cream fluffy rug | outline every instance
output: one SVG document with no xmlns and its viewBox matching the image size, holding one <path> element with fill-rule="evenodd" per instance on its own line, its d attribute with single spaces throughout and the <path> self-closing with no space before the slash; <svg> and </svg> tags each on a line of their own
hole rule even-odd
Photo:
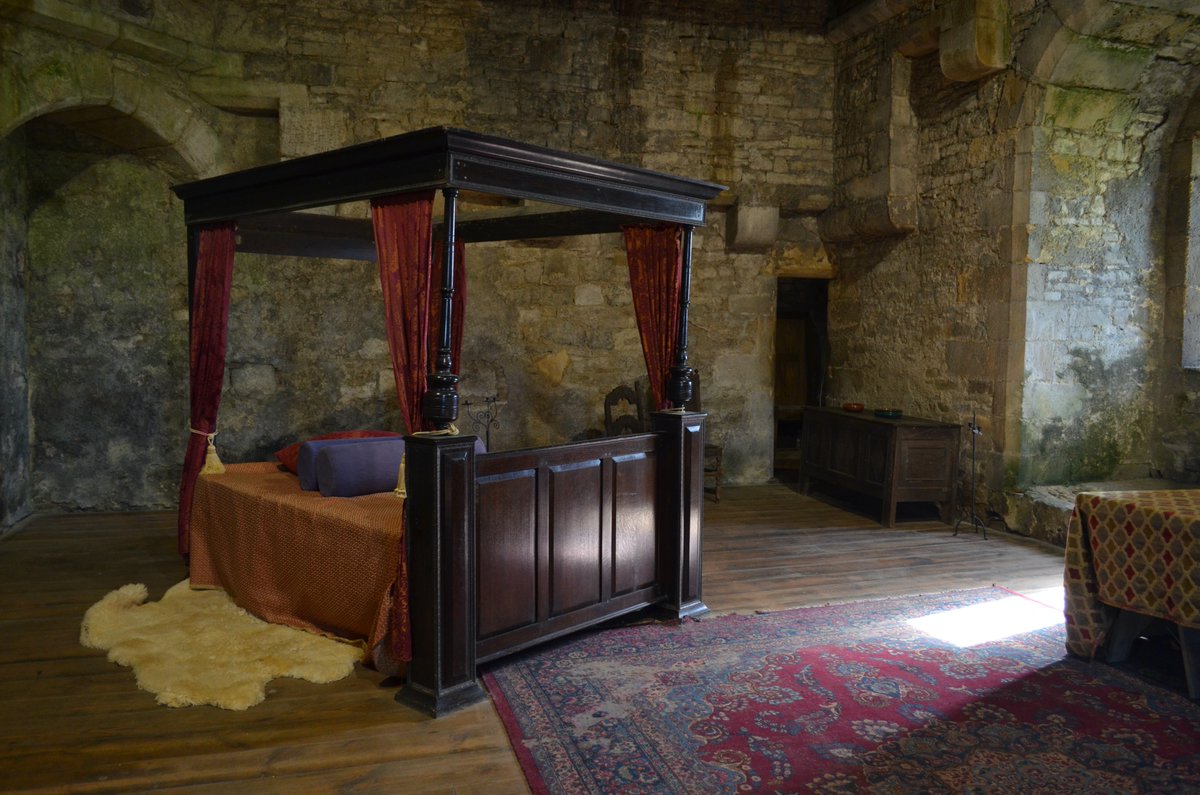
<svg viewBox="0 0 1200 795">
<path fill-rule="evenodd" d="M 109 661 L 133 668 L 139 687 L 156 695 L 158 703 L 174 707 L 207 704 L 240 711 L 263 701 L 267 682 L 282 675 L 322 684 L 346 677 L 363 654 L 359 647 L 284 626 L 266 623 L 237 607 L 222 590 L 192 590 L 186 580 L 170 588 L 159 602 L 146 602 L 148 595 L 145 584 L 128 584 L 108 594 L 85 612 L 79 640 L 84 646 L 108 651 Z"/>
</svg>

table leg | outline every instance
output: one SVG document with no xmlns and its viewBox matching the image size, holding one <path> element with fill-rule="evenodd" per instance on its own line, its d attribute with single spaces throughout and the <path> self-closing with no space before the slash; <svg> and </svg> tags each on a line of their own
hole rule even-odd
<svg viewBox="0 0 1200 795">
<path fill-rule="evenodd" d="M 1180 643 L 1183 655 L 1185 675 L 1187 682 L 1188 694 L 1191 699 L 1200 701 L 1200 629 L 1178 627 Z"/>
<path fill-rule="evenodd" d="M 1108 646 L 1106 660 L 1110 663 L 1121 663 L 1127 660 L 1131 652 L 1133 644 L 1157 619 L 1129 611 L 1121 610 L 1118 614 L 1112 628 L 1108 641 Z"/>
</svg>

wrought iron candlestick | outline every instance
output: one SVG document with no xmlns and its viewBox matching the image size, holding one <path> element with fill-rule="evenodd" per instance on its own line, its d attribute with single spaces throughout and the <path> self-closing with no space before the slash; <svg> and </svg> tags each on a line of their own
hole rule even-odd
<svg viewBox="0 0 1200 795">
<path fill-rule="evenodd" d="M 987 540 L 988 525 L 978 515 L 975 509 L 976 491 L 976 452 L 977 438 L 983 434 L 976 421 L 976 414 L 973 413 L 971 422 L 967 426 L 971 434 L 971 489 L 969 499 L 969 516 L 960 515 L 956 523 L 953 536 L 957 537 L 960 526 L 964 523 L 968 523 L 977 531 L 982 528 L 983 534 L 983 539 Z"/>
<path fill-rule="evenodd" d="M 498 425 L 498 415 L 501 409 L 498 405 L 498 396 L 484 397 L 484 409 L 478 412 L 472 411 L 472 405 L 478 405 L 470 401 L 464 401 L 463 405 L 467 412 L 468 417 L 476 430 L 483 428 L 485 436 L 485 445 L 490 453 L 491 451 L 490 433 L 493 427 Z"/>
</svg>

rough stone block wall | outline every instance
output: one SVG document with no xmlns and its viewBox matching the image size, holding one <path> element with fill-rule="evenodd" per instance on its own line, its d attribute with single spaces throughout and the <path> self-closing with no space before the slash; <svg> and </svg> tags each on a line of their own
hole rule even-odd
<svg viewBox="0 0 1200 795">
<path fill-rule="evenodd" d="M 247 78 L 305 84 L 303 102 L 280 107 L 284 156 L 437 124 L 450 124 L 728 184 L 733 194 L 798 212 L 827 205 L 832 164 L 831 51 L 809 21 L 784 10 L 692 10 L 671 3 L 605 6 L 574 4 L 551 10 L 541 3 L 430 4 L 366 16 L 312 2 L 271 5 L 230 4 L 216 34 L 217 43 L 246 50 Z M 492 445 L 507 447 L 559 442 L 597 432 L 602 424 L 602 396 L 614 386 L 631 382 L 644 372 L 620 240 L 610 237 L 500 246 L 472 246 L 468 251 L 470 294 L 461 388 L 465 400 L 499 396 L 502 412 Z M 769 477 L 774 283 L 769 250 L 747 255 L 726 255 L 722 211 L 696 236 L 692 361 L 704 374 L 704 400 L 714 437 L 732 447 L 726 466 L 732 480 L 753 481 Z M 389 365 L 380 350 L 379 370 Z"/>
<path fill-rule="evenodd" d="M 1167 220 L 1165 242 L 1166 273 L 1162 388 L 1157 403 L 1158 414 L 1154 434 L 1158 462 L 1165 477 L 1186 482 L 1200 482 L 1200 93 L 1193 97 L 1170 146 L 1166 168 L 1168 177 L 1165 201 Z"/>
<path fill-rule="evenodd" d="M 1026 338 L 1026 375 L 1020 481 L 1028 483 L 1066 483 L 1147 474 L 1150 468 L 1148 438 L 1153 409 L 1152 385 L 1161 320 L 1161 255 L 1150 241 L 1150 220 L 1143 207 L 1153 194 L 1153 182 L 1143 177 L 1143 137 L 1162 120 L 1133 117 L 1132 110 L 1087 123 L 1069 110 L 1066 98 L 1058 101 L 1051 125 L 1040 131 L 1043 153 L 1034 159 L 1029 218 L 1038 231 L 1031 237 Z"/>
<path fill-rule="evenodd" d="M 997 228 L 1007 223 L 1008 209 L 1004 200 L 1013 185 L 1008 159 L 1013 147 L 1012 134 L 996 129 L 1005 84 L 1000 76 L 969 83 L 953 83 L 942 77 L 936 53 L 908 62 L 909 84 L 902 108 L 914 129 L 902 158 L 913 167 L 919 208 L 917 231 L 873 239 L 864 237 L 830 247 L 838 275 L 829 285 L 830 377 L 826 403 L 861 402 L 872 408 L 898 407 L 908 414 L 963 424 L 976 415 L 985 435 L 980 439 L 981 480 L 999 472 L 995 424 L 1005 372 L 1004 346 L 1008 338 L 1009 265 L 1002 260 Z M 861 132 L 877 126 L 870 116 L 879 112 L 881 92 L 890 90 L 894 42 L 875 33 L 845 44 L 839 61 L 838 86 L 837 182 L 843 201 L 853 201 L 854 184 L 877 169 L 871 139 Z M 963 481 L 970 469 L 962 456 Z M 965 453 L 970 435 L 963 432 Z"/>
<path fill-rule="evenodd" d="M 880 110 L 914 115 L 919 218 L 915 229 L 870 241 L 852 240 L 830 249 L 839 275 L 829 290 L 834 372 L 830 401 L 893 402 L 903 409 L 961 423 L 978 410 L 983 431 L 980 476 L 990 487 L 1144 476 L 1192 446 L 1189 387 L 1175 363 L 1167 378 L 1176 386 L 1159 398 L 1164 376 L 1163 148 L 1178 118 L 1172 110 L 1195 84 L 1194 24 L 1170 13 L 1088 14 L 1071 3 L 1012 3 L 1013 69 L 972 83 L 951 84 L 932 66 L 936 55 L 912 61 L 907 106 L 879 103 L 889 80 L 889 54 L 920 24 L 918 8 L 839 47 L 834 205 L 854 200 L 856 188 L 883 193 L 875 166 L 884 156 L 870 132 L 881 127 Z M 1108 25 L 1111 40 L 1090 37 Z M 897 137 L 890 137 L 890 157 L 897 157 Z"/>
<path fill-rule="evenodd" d="M 25 319 L 25 234 L 27 203 L 27 166 L 23 136 L 19 134 L 0 140 L 0 528 L 13 525 L 32 511 L 32 489 Z"/>
<path fill-rule="evenodd" d="M 34 498 L 39 508 L 110 509 L 168 506 L 178 486 L 178 455 L 186 430 L 187 372 L 186 330 L 187 326 L 186 267 L 180 267 L 179 251 L 186 246 L 183 224 L 162 222 L 180 209 L 163 174 L 134 156 L 90 156 L 71 157 L 75 177 L 61 186 L 45 182 L 63 175 L 54 169 L 30 175 L 39 201 L 29 218 L 28 316 L 33 442 Z"/>
<path fill-rule="evenodd" d="M 1180 356 L 1170 357 L 1173 317 L 1168 270 L 1170 219 L 1168 200 L 1172 137 L 1194 96 L 1200 49 L 1196 25 L 1178 15 L 1146 13 L 1138 25 L 1122 24 L 1114 30 L 1115 42 L 1077 34 L 1058 37 L 1067 45 L 1052 73 L 1054 85 L 1047 86 L 1031 166 L 1027 350 L 1019 483 L 1052 483 L 1159 475 L 1191 479 L 1170 448 L 1192 446 L 1197 439 L 1194 420 L 1188 418 L 1188 401 L 1167 384 L 1183 385 Z M 1084 18 L 1072 22 L 1090 33 Z"/>
<path fill-rule="evenodd" d="M 155 83 L 164 102 L 210 100 L 237 113 L 203 112 L 219 136 L 203 154 L 216 171 L 311 153 L 432 125 L 456 125 L 731 185 L 725 201 L 779 207 L 803 247 L 814 248 L 814 230 L 799 219 L 828 205 L 832 167 L 832 50 L 819 34 L 816 12 L 725 4 L 703 9 L 668 2 L 552 5 L 530 2 L 336 4 L 305 2 L 225 2 L 207 9 L 164 2 L 78 3 L 70 25 L 33 10 L 36 29 L 13 25 L 22 60 L 69 50 L 72 63 Z M 59 162 L 58 177 L 48 178 L 29 243 L 36 283 L 30 337 L 36 500 L 41 507 L 104 509 L 171 506 L 186 427 L 184 253 L 181 212 L 161 174 L 124 156 L 119 141 L 104 157 L 72 171 L 73 153 L 38 144 L 39 162 Z M 644 373 L 619 236 L 472 247 L 468 251 L 471 291 L 461 390 L 465 399 L 501 398 L 501 418 L 492 446 L 512 447 L 565 441 L 599 431 L 605 392 Z M 217 444 L 226 460 L 257 460 L 298 437 L 348 427 L 399 427 L 376 274 L 371 264 L 240 256 L 236 262 L 227 374 Z M 726 252 L 724 206 L 696 236 L 691 362 L 704 374 L 703 396 L 714 438 L 726 444 L 726 473 L 732 481 L 758 481 L 770 476 L 775 251 Z M 75 95 L 88 76 L 72 73 L 33 96 Z M 152 112 L 161 96 L 145 91 L 118 109 Z M 52 232 L 69 216 L 73 239 Z M 352 205 L 336 212 L 362 217 L 366 208 Z M 22 348 L 23 340 L 8 334 L 4 344 Z"/>
</svg>

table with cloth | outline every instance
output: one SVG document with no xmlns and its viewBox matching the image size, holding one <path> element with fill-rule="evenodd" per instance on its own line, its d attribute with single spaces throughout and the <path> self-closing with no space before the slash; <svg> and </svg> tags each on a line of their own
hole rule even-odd
<svg viewBox="0 0 1200 795">
<path fill-rule="evenodd" d="M 1180 638 L 1191 697 L 1200 697 L 1200 490 L 1086 492 L 1078 494 L 1066 541 L 1065 571 L 1067 650 L 1085 658 L 1093 658 L 1115 636 L 1114 627 L 1124 618 L 1162 619 L 1171 622 Z"/>
</svg>

